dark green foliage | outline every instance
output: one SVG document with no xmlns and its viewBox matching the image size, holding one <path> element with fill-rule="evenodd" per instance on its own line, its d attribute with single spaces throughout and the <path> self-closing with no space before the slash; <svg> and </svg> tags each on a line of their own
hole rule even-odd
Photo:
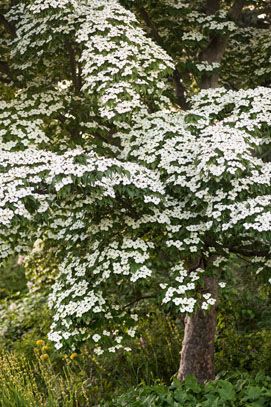
<svg viewBox="0 0 271 407">
<path fill-rule="evenodd" d="M 261 370 L 271 376 L 271 291 L 270 287 L 263 285 L 261 280 L 264 278 L 263 272 L 255 276 L 255 271 L 249 263 L 234 258 L 231 269 L 228 276 L 231 283 L 225 290 L 220 301 L 217 322 L 216 355 L 216 372 L 236 370 L 235 369 L 256 373 Z"/>
<path fill-rule="evenodd" d="M 127 393 L 122 395 L 111 402 L 103 405 L 110 407 L 122 407 L 126 406 L 133 407 L 147 407 L 151 406 L 164 407 L 176 407 L 180 406 L 187 407 L 237 407 L 241 406 L 266 407 L 271 405 L 271 378 L 260 374 L 256 375 L 256 377 L 252 377 L 247 374 L 236 374 L 229 377 L 219 379 L 204 385 L 200 385 L 193 376 L 188 376 L 182 384 L 176 379 L 170 387 L 159 384 L 152 386 L 141 386 L 131 390 Z"/>
<path fill-rule="evenodd" d="M 16 293 L 21 292 L 26 292 L 27 289 L 25 273 L 23 267 L 19 265 L 16 258 L 12 258 L 6 262 L 5 266 L 0 268 L 0 299 L 2 299 L 16 295 Z"/>
<path fill-rule="evenodd" d="M 216 361 L 216 369 L 218 372 L 222 370 L 228 370 L 241 369 L 248 372 L 255 372 L 262 370 L 266 372 L 266 374 L 271 374 L 271 330 L 263 330 L 250 333 L 239 333 L 230 328 L 224 331 L 217 339 L 216 346 L 217 346 Z"/>
</svg>

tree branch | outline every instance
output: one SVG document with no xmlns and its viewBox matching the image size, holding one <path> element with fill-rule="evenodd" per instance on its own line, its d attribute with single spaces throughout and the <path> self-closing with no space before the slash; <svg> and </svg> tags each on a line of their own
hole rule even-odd
<svg viewBox="0 0 271 407">
<path fill-rule="evenodd" d="M 7 79 L 7 78 L 0 76 L 0 82 L 6 84 L 10 84 L 11 80 Z"/>
<path fill-rule="evenodd" d="M 223 37 L 221 34 L 217 34 L 211 38 L 209 43 L 205 49 L 200 53 L 199 58 L 202 61 L 206 61 L 209 63 L 213 63 L 215 62 L 220 63 L 223 57 L 229 39 L 229 35 Z M 228 14 L 229 18 L 236 22 L 240 16 L 246 0 L 235 0 Z M 200 86 L 205 89 L 209 88 L 213 88 L 218 85 L 219 75 L 218 73 L 215 73 L 210 76 L 208 74 L 204 75 Z M 206 8 L 206 12 L 209 16 L 219 10 L 220 0 L 207 0 Z"/>
<path fill-rule="evenodd" d="M 206 14 L 210 15 L 214 14 L 219 10 L 220 6 L 220 0 L 207 0 L 205 9 L 206 13 Z"/>
<path fill-rule="evenodd" d="M 162 46 L 163 45 L 163 41 L 159 33 L 149 16 L 149 15 L 143 6 L 138 6 L 137 8 L 140 15 L 147 26 L 150 30 L 150 33 L 152 37 L 158 44 Z"/>
<path fill-rule="evenodd" d="M 66 46 L 68 51 L 70 64 L 72 81 L 74 86 L 75 92 L 78 95 L 80 93 L 81 87 L 81 78 L 78 70 L 78 73 L 77 70 L 76 57 L 74 49 L 70 41 L 65 41 Z"/>
<path fill-rule="evenodd" d="M 231 10 L 229 12 L 229 17 L 232 19 L 236 22 L 239 18 L 241 14 L 243 8 L 245 4 L 245 0 L 236 0 L 232 6 Z"/>
<path fill-rule="evenodd" d="M 173 73 L 173 79 L 175 87 L 175 92 L 178 105 L 185 110 L 186 110 L 189 108 L 189 104 L 186 97 L 186 90 L 182 82 L 181 81 L 181 76 L 179 71 L 177 67 L 176 67 Z"/>
<path fill-rule="evenodd" d="M 148 299 L 152 299 L 157 298 L 157 295 L 147 295 L 139 297 L 125 305 L 123 308 L 124 309 L 129 307 L 143 300 Z"/>
<path fill-rule="evenodd" d="M 266 250 L 262 249 L 256 249 L 252 247 L 251 248 L 247 248 L 229 247 L 230 252 L 231 252 L 237 255 L 239 254 L 240 255 L 248 257 L 265 257 L 269 258 L 271 254 L 269 250 L 267 248 Z"/>
</svg>

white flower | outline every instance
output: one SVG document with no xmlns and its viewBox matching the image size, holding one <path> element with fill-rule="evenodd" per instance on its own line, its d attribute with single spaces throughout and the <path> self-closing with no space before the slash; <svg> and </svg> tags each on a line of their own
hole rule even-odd
<svg viewBox="0 0 271 407">
<path fill-rule="evenodd" d="M 101 338 L 102 337 L 98 334 L 94 334 L 92 337 L 92 338 L 94 342 L 98 342 Z"/>
<path fill-rule="evenodd" d="M 95 348 L 94 349 L 94 353 L 98 355 L 102 355 L 104 352 L 105 351 L 100 348 L 102 347 L 97 347 Z"/>
<path fill-rule="evenodd" d="M 201 306 L 201 307 L 203 310 L 207 310 L 209 307 L 208 303 L 207 302 L 203 302 Z"/>
<path fill-rule="evenodd" d="M 136 330 L 132 328 L 129 328 L 127 332 L 128 335 L 132 337 L 134 337 L 136 333 Z"/>
</svg>

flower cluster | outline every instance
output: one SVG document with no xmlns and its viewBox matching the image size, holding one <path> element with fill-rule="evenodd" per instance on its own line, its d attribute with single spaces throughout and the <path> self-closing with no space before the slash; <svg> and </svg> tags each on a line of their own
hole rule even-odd
<svg viewBox="0 0 271 407">
<path fill-rule="evenodd" d="M 145 103 L 151 100 L 159 106 L 168 101 L 163 95 L 165 88 L 165 79 L 174 67 L 170 56 L 147 37 L 139 26 L 133 14 L 120 5 L 117 0 L 94 0 L 78 1 L 80 0 L 45 2 L 36 0 L 28 4 L 14 6 L 9 13 L 8 18 L 18 24 L 18 35 L 12 44 L 12 53 L 16 68 L 21 71 L 28 69 L 28 75 L 36 81 L 37 74 L 50 83 L 56 81 L 62 73 L 61 79 L 72 79 L 76 92 L 82 94 L 91 99 L 91 103 L 101 118 L 118 125 L 121 120 L 130 116 L 133 112 L 146 109 Z M 54 61 L 57 55 L 62 65 L 55 67 Z M 70 62 L 72 71 L 66 69 Z M 63 59 L 63 48 L 67 51 Z"/>
<path fill-rule="evenodd" d="M 64 91 L 49 90 L 51 91 L 38 92 L 30 94 L 26 91 L 22 91 L 13 99 L 9 101 L 0 100 L 0 150 L 21 150 L 30 147 L 47 147 L 51 144 L 52 146 L 57 143 L 59 133 L 59 129 L 56 124 L 52 126 L 54 134 L 52 136 L 52 129 L 46 125 L 46 121 L 57 119 L 58 115 L 64 114 L 65 108 L 65 104 L 68 98 Z M 61 140 L 64 141 L 62 133 Z"/>
</svg>

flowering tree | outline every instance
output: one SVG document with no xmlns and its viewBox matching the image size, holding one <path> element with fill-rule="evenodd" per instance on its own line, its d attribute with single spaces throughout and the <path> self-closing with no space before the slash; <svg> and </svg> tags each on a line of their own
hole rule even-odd
<svg viewBox="0 0 271 407">
<path fill-rule="evenodd" d="M 2 93 L 0 104 L 0 255 L 3 263 L 10 255 L 41 252 L 54 259 L 52 267 L 58 274 L 49 299 L 54 317 L 49 337 L 58 349 L 64 347 L 76 348 L 85 340 L 91 341 L 97 354 L 122 348 L 129 351 L 124 338 L 135 335 L 141 302 L 154 299 L 187 315 L 179 375 L 180 379 L 193 372 L 201 382 L 214 376 L 213 364 L 216 305 L 224 268 L 233 254 L 249 258 L 268 276 L 270 267 L 271 195 L 271 168 L 270 157 L 271 111 L 270 66 L 269 62 L 271 47 L 268 1 L 179 1 L 53 0 L 3 1 L 0 17 L 2 35 L 1 40 L 0 86 Z"/>
</svg>

